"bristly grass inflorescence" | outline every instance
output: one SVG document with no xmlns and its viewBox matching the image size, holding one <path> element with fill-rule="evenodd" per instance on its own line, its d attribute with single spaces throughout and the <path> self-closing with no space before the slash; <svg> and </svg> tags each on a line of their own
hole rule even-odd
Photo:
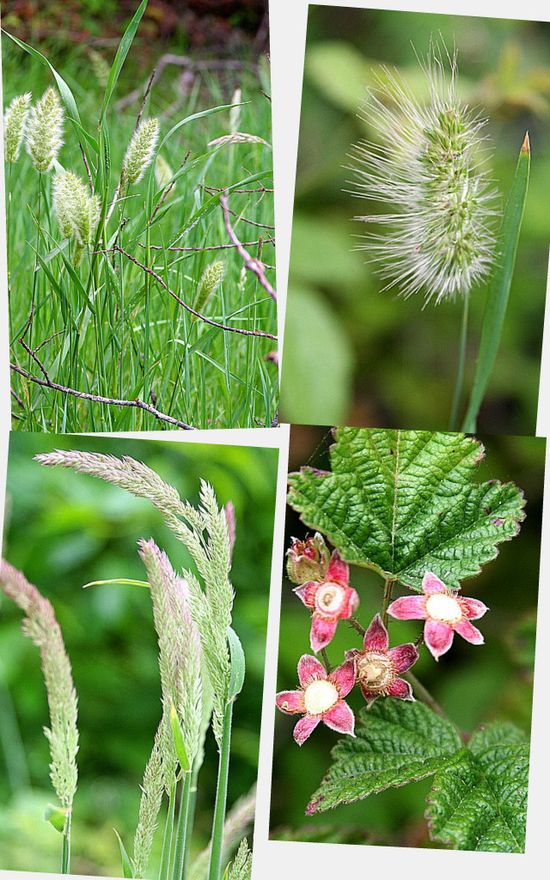
<svg viewBox="0 0 550 880">
<path fill-rule="evenodd" d="M 459 99 L 457 59 L 432 46 L 423 67 L 428 87 L 428 99 L 420 102 L 396 71 L 385 69 L 378 75 L 376 87 L 370 90 L 363 111 L 364 119 L 376 136 L 376 142 L 362 141 L 354 149 L 355 195 L 380 204 L 385 210 L 356 219 L 381 227 L 381 231 L 367 233 L 361 246 L 388 288 L 396 286 L 404 297 L 423 292 L 426 302 L 433 301 L 437 304 L 446 299 L 468 295 L 473 286 L 486 278 L 492 266 L 495 244 L 492 222 L 495 213 L 495 192 L 487 173 L 483 130 L 487 122 Z"/>
<path fill-rule="evenodd" d="M 0 589 L 21 608 L 26 615 L 23 624 L 23 631 L 39 649 L 47 695 L 50 717 L 50 728 L 43 728 L 49 742 L 51 759 L 50 772 L 52 784 L 60 803 L 66 814 L 66 824 L 70 825 L 70 815 L 77 786 L 78 774 L 76 760 L 79 739 L 77 725 L 77 697 L 73 682 L 70 660 L 66 651 L 61 631 L 51 604 L 22 574 L 2 559 L 0 563 Z"/>
<path fill-rule="evenodd" d="M 129 185 L 137 183 L 141 180 L 154 157 L 160 129 L 159 122 L 155 117 L 141 121 L 133 135 L 125 155 L 122 166 L 121 187 L 123 191 Z"/>
<path fill-rule="evenodd" d="M 32 108 L 28 118 L 26 139 L 27 149 L 36 170 L 40 173 L 46 173 L 51 169 L 63 143 L 63 120 L 64 114 L 58 92 L 50 86 Z"/>
<path fill-rule="evenodd" d="M 53 203 L 60 229 L 64 237 L 76 240 L 79 251 L 86 246 L 90 246 L 93 242 L 100 216 L 100 201 L 97 195 L 90 195 L 86 185 L 75 173 L 68 171 L 60 171 L 54 176 L 53 191 Z"/>
<path fill-rule="evenodd" d="M 4 116 L 4 150 L 6 162 L 13 163 L 17 161 L 25 136 L 32 96 L 29 92 L 14 98 L 6 109 Z"/>
</svg>

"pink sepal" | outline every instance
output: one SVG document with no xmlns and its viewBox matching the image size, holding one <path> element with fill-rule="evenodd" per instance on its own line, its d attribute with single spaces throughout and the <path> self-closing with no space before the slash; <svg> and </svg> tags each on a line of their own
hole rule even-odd
<svg viewBox="0 0 550 880">
<path fill-rule="evenodd" d="M 444 593 L 448 592 L 446 585 L 432 572 L 426 572 L 423 578 L 422 587 L 423 591 L 428 595 L 436 593 Z"/>
<path fill-rule="evenodd" d="M 378 613 L 373 619 L 365 633 L 363 643 L 365 650 L 372 651 L 380 651 L 385 652 L 389 644 L 389 637 L 388 632 L 382 621 L 381 617 Z"/>
<path fill-rule="evenodd" d="M 454 632 L 452 627 L 448 624 L 444 622 L 428 619 L 425 624 L 424 629 L 424 638 L 426 645 L 436 660 L 442 655 L 450 649 L 453 641 Z"/>
<path fill-rule="evenodd" d="M 327 678 L 327 674 L 325 669 L 321 663 L 314 657 L 310 655 L 303 655 L 300 659 L 298 665 L 298 676 L 301 687 L 306 687 L 309 683 L 315 680 L 323 680 Z"/>
<path fill-rule="evenodd" d="M 479 619 L 489 610 L 487 606 L 479 600 L 467 597 L 458 597 L 464 616 L 469 619 Z"/>
<path fill-rule="evenodd" d="M 310 638 L 312 650 L 317 653 L 331 642 L 337 627 L 337 620 L 333 619 L 329 620 L 314 612 L 312 619 Z"/>
<path fill-rule="evenodd" d="M 394 618 L 403 620 L 414 619 L 425 619 L 427 615 L 426 608 L 426 600 L 424 596 L 404 596 L 393 601 L 388 608 L 388 614 Z"/>
<path fill-rule="evenodd" d="M 340 701 L 323 715 L 323 721 L 328 727 L 340 733 L 355 736 L 354 731 L 354 726 L 355 720 L 354 715 L 350 707 L 344 701 Z"/>
<path fill-rule="evenodd" d="M 293 592 L 298 596 L 305 606 L 311 608 L 315 606 L 315 596 L 320 583 L 311 581 L 294 588 Z"/>
<path fill-rule="evenodd" d="M 287 691 L 279 692 L 276 696 L 276 704 L 279 709 L 287 714 L 302 713 L 306 711 L 303 695 L 303 691 L 294 690 L 296 691 Z"/>
<path fill-rule="evenodd" d="M 344 697 L 348 695 L 354 686 L 356 678 L 355 663 L 353 659 L 350 659 L 332 672 L 330 674 L 328 678 L 336 687 L 339 693 L 340 697 Z"/>
<path fill-rule="evenodd" d="M 408 682 L 400 678 L 396 678 L 390 685 L 388 688 L 388 695 L 390 696 L 399 698 L 405 700 L 414 701 L 414 698 L 411 686 Z"/>
<path fill-rule="evenodd" d="M 296 742 L 300 747 L 306 741 L 317 726 L 321 720 L 321 716 L 304 715 L 297 723 L 294 728 L 293 735 Z"/>
<path fill-rule="evenodd" d="M 467 641 L 472 644 L 477 645 L 484 644 L 484 636 L 476 627 L 467 620 L 463 619 L 454 626 L 455 631 Z"/>
<path fill-rule="evenodd" d="M 339 553 L 335 550 L 332 555 L 329 564 L 325 581 L 328 582 L 332 581 L 347 587 L 349 583 L 349 566 L 341 558 Z"/>
<path fill-rule="evenodd" d="M 390 657 L 393 666 L 396 673 L 401 673 L 409 669 L 418 659 L 418 651 L 414 644 L 408 643 L 391 648 L 388 652 L 388 656 Z"/>
</svg>

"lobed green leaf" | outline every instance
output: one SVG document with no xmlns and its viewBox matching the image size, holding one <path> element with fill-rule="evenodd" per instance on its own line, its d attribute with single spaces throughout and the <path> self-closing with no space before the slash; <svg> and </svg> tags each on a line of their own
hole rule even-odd
<svg viewBox="0 0 550 880">
<path fill-rule="evenodd" d="M 419 591 L 425 571 L 432 571 L 451 587 L 459 587 L 462 579 L 478 574 L 483 564 L 496 557 L 498 544 L 515 536 L 524 517 L 524 496 L 513 483 L 502 484 L 494 479 L 483 484 L 475 481 L 477 467 L 484 456 L 483 446 L 475 439 L 459 434 L 410 431 L 340 428 L 335 431 L 336 442 L 331 451 L 332 472 L 323 472 L 307 467 L 289 477 L 289 504 L 299 512 L 306 525 L 325 534 L 348 562 L 372 568 L 385 577 L 392 577 Z"/>
</svg>

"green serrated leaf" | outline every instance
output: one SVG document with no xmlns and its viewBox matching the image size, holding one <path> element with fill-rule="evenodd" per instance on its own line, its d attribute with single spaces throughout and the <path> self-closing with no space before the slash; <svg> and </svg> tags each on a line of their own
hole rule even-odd
<svg viewBox="0 0 550 880">
<path fill-rule="evenodd" d="M 463 750 L 454 766 L 437 772 L 429 798 L 427 816 L 432 837 L 462 850 L 509 852 L 524 852 L 525 843 L 529 755 L 529 746 L 523 734 L 512 724 L 496 722 L 473 734 L 467 749 Z"/>
<path fill-rule="evenodd" d="M 513 483 L 503 484 L 494 480 L 484 483 L 475 483 L 477 467 L 484 456 L 484 449 L 478 441 L 460 434 L 409 431 L 338 428 L 331 452 L 332 472 L 324 472 L 307 467 L 289 477 L 289 502 L 309 527 L 324 533 L 337 548 L 346 561 L 374 569 L 385 577 L 392 577 L 419 591 L 425 571 L 432 571 L 451 587 L 459 587 L 461 580 L 479 573 L 482 565 L 497 556 L 497 544 L 515 536 L 524 517 L 524 496 Z"/>
<path fill-rule="evenodd" d="M 232 700 L 240 693 L 244 684 L 246 669 L 246 664 L 245 657 L 241 642 L 235 631 L 229 626 L 228 633 L 228 642 L 230 651 L 231 665 L 230 681 L 228 692 L 228 699 Z"/>
<path fill-rule="evenodd" d="M 456 753 L 462 748 L 460 738 L 454 725 L 434 713 L 423 704 L 386 699 L 377 702 L 370 708 L 361 710 L 356 729 L 356 738 L 344 737 L 332 751 L 334 761 L 317 792 L 313 796 L 307 808 L 307 814 L 320 812 L 367 797 L 390 787 L 398 787 L 433 775 L 448 763 L 456 760 Z"/>
</svg>

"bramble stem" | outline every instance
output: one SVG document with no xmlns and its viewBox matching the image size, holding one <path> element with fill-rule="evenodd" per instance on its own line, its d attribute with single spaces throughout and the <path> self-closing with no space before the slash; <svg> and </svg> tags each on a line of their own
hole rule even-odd
<svg viewBox="0 0 550 880">
<path fill-rule="evenodd" d="M 176 839 L 173 870 L 172 876 L 173 880 L 182 880 L 184 863 L 188 840 L 187 839 L 188 817 L 190 801 L 192 778 L 192 772 L 186 772 L 183 777 L 181 795 L 176 832 Z"/>
<path fill-rule="evenodd" d="M 395 585 L 397 579 L 389 577 L 385 581 L 383 598 L 382 613 L 382 618 L 384 626 L 387 628 L 388 622 L 388 617 L 387 610 L 391 602 L 393 586 Z"/>
<path fill-rule="evenodd" d="M 320 653 L 322 657 L 325 668 L 328 674 L 329 673 L 330 673 L 332 669 L 328 656 L 326 649 L 327 648 L 323 648 Z"/>
<path fill-rule="evenodd" d="M 363 637 L 366 631 L 365 629 L 354 616 L 347 621 L 350 626 L 354 629 Z"/>
<path fill-rule="evenodd" d="M 469 292 L 464 295 L 458 360 L 453 399 L 449 424 L 449 430 L 453 432 L 457 430 L 460 405 L 462 397 L 463 389 L 467 346 L 468 330 L 469 302 Z"/>
<path fill-rule="evenodd" d="M 442 708 L 432 696 L 428 690 L 416 677 L 412 672 L 408 671 L 409 672 L 403 673 L 403 677 L 409 681 L 421 700 L 423 702 L 431 709 L 441 717 L 447 720 L 450 720 Z"/>
<path fill-rule="evenodd" d="M 233 705 L 233 701 L 229 701 L 224 712 L 222 739 L 220 752 L 216 798 L 212 831 L 211 846 L 208 880 L 220 880 L 222 869 L 223 836 L 227 799 L 228 775 L 229 771 L 231 736 Z"/>
</svg>

